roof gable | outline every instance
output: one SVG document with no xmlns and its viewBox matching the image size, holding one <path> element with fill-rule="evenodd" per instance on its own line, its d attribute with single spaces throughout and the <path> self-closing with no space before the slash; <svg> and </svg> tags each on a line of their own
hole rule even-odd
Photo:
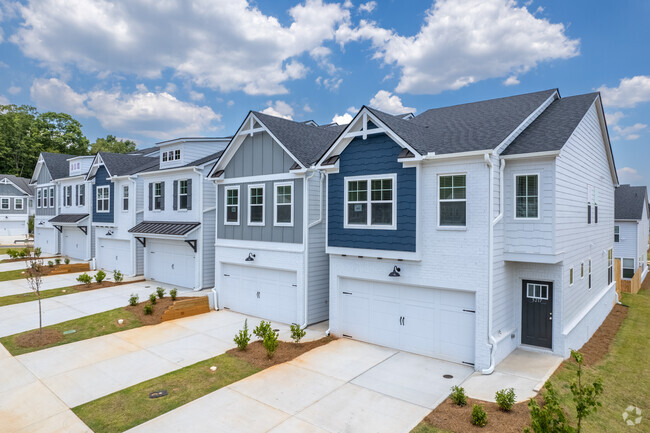
<svg viewBox="0 0 650 433">
<path fill-rule="evenodd" d="M 647 188 L 644 186 L 632 186 L 628 184 L 618 186 L 615 190 L 615 220 L 641 220 L 644 215 L 644 210 L 647 210 Z"/>
<path fill-rule="evenodd" d="M 29 179 L 24 178 L 13 175 L 0 175 L 0 183 L 11 184 L 19 190 L 28 195 L 33 195 L 34 193 L 33 189 L 30 185 Z"/>
</svg>

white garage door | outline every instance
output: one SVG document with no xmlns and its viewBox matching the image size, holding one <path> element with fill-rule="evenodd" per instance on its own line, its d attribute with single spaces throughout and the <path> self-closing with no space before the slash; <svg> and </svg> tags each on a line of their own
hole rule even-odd
<svg viewBox="0 0 650 433">
<path fill-rule="evenodd" d="M 35 228 L 34 243 L 36 248 L 41 248 L 42 253 L 53 254 L 58 253 L 56 243 L 56 237 L 58 233 L 57 229 L 51 228 L 40 227 L 36 224 Z"/>
<path fill-rule="evenodd" d="M 146 277 L 158 281 L 182 287 L 195 288 L 195 254 L 192 248 L 186 243 L 182 241 L 171 241 L 151 239 L 146 240 L 146 265 L 145 273 Z"/>
<path fill-rule="evenodd" d="M 340 313 L 340 332 L 349 337 L 406 351 L 468 364 L 474 364 L 475 340 L 475 302 L 473 293 L 450 291 L 349 279 L 341 279 L 339 283 Z"/>
<path fill-rule="evenodd" d="M 27 234 L 27 229 L 26 225 L 24 221 L 0 221 L 0 236 L 18 236 Z"/>
<path fill-rule="evenodd" d="M 132 275 L 133 273 L 132 269 L 131 248 L 130 240 L 118 240 L 114 239 L 98 238 L 97 241 L 97 267 L 110 272 L 117 270 L 121 271 L 125 275 Z"/>
<path fill-rule="evenodd" d="M 78 228 L 76 227 L 63 227 L 62 233 L 61 254 L 64 256 L 81 260 L 87 260 L 89 255 L 87 252 L 87 235 Z"/>
<path fill-rule="evenodd" d="M 220 306 L 246 314 L 283 323 L 294 323 L 298 322 L 297 313 L 297 272 L 226 264 L 222 264 L 219 291 L 219 300 Z"/>
</svg>

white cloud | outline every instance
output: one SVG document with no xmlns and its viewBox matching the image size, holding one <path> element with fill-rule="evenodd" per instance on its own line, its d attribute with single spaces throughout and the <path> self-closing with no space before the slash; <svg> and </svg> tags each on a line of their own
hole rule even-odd
<svg viewBox="0 0 650 433">
<path fill-rule="evenodd" d="M 617 170 L 618 177 L 621 184 L 627 184 L 636 183 L 642 181 L 643 177 L 640 175 L 636 169 L 629 167 L 624 167 Z"/>
<path fill-rule="evenodd" d="M 618 124 L 618 123 L 625 115 L 620 111 L 616 111 L 618 112 L 607 112 L 606 114 L 606 118 L 608 125 L 608 126 L 612 127 Z"/>
<path fill-rule="evenodd" d="M 369 13 L 373 11 L 376 7 L 378 2 L 374 1 L 369 1 L 365 3 L 364 3 L 359 6 L 359 12 L 365 12 Z"/>
<path fill-rule="evenodd" d="M 413 113 L 417 111 L 416 108 L 410 107 L 405 107 L 402 103 L 401 99 L 398 95 L 393 95 L 389 92 L 381 89 L 370 101 L 369 105 L 382 111 L 392 114 L 402 114 L 411 112 Z"/>
<path fill-rule="evenodd" d="M 246 0 L 199 0 L 192 2 L 177 0 L 156 1 L 152 0 L 32 0 L 19 8 L 24 22 L 12 39 L 28 57 L 38 60 L 54 71 L 60 71 L 72 64 L 87 72 L 111 71 L 116 74 L 135 74 L 141 77 L 158 78 L 164 69 L 171 69 L 175 74 L 189 78 L 194 84 L 225 92 L 241 90 L 249 94 L 286 94 L 285 82 L 305 77 L 307 69 L 297 58 L 333 39 L 338 26 L 349 21 L 350 12 L 337 3 L 325 3 L 321 0 L 308 0 L 289 9 L 290 24 L 284 27 L 277 18 L 263 14 L 255 5 Z"/>
<path fill-rule="evenodd" d="M 303 107 L 303 111 L 309 113 L 313 112 L 313 109 L 311 108 L 309 104 L 305 104 Z"/>
<path fill-rule="evenodd" d="M 21 92 L 22 88 L 18 86 L 11 86 L 8 88 L 8 92 L 13 95 L 15 95 Z"/>
<path fill-rule="evenodd" d="M 204 95 L 203 93 L 191 90 L 189 92 L 189 96 L 191 100 L 195 101 L 199 101 L 204 99 Z"/>
<path fill-rule="evenodd" d="M 336 77 L 324 78 L 320 76 L 315 79 L 316 84 L 324 86 L 326 88 L 331 91 L 337 91 L 340 86 L 343 80 L 344 79 Z"/>
<path fill-rule="evenodd" d="M 235 105 L 235 101 L 234 100 L 230 100 L 227 102 L 227 106 L 229 107 L 233 107 L 231 106 Z"/>
<path fill-rule="evenodd" d="M 9 105 L 10 103 L 9 99 L 2 95 L 0 95 L 0 105 Z"/>
<path fill-rule="evenodd" d="M 344 125 L 348 124 L 352 121 L 353 117 L 352 115 L 348 113 L 344 113 L 343 115 L 339 115 L 337 114 L 332 118 L 332 122 L 340 125 Z"/>
<path fill-rule="evenodd" d="M 262 111 L 262 113 L 291 120 L 293 119 L 294 110 L 289 104 L 284 101 L 278 100 L 274 104 L 271 100 L 267 102 L 268 107 Z"/>
<path fill-rule="evenodd" d="M 220 121 L 221 115 L 215 113 L 210 107 L 197 105 L 179 100 L 167 92 L 150 92 L 143 86 L 139 86 L 135 93 L 124 93 L 120 89 L 104 90 L 93 90 L 86 93 L 78 93 L 65 83 L 55 78 L 35 80 L 31 88 L 31 97 L 39 108 L 66 112 L 85 117 L 96 117 L 104 128 L 115 133 L 133 133 L 161 139 L 185 135 L 192 135 L 217 129 L 214 123 Z"/>
<path fill-rule="evenodd" d="M 345 0 L 343 7 L 348 9 L 353 7 L 354 6 L 351 0 Z"/>
<path fill-rule="evenodd" d="M 176 92 L 177 90 L 177 85 L 174 83 L 170 82 L 169 81 L 165 87 L 165 92 L 172 94 Z"/>
<path fill-rule="evenodd" d="M 374 22 L 362 20 L 356 29 L 344 24 L 337 31 L 337 41 L 341 44 L 356 40 L 370 40 L 375 51 L 374 57 L 390 65 L 396 65 L 402 72 L 396 91 L 423 94 L 434 94 L 446 90 L 454 90 L 485 79 L 522 74 L 543 62 L 573 57 L 579 54 L 579 40 L 567 38 L 563 24 L 554 24 L 545 19 L 536 17 L 524 6 L 518 6 L 516 0 L 438 0 L 427 12 L 423 25 L 415 36 L 402 36 L 394 31 L 380 27 Z"/>
<path fill-rule="evenodd" d="M 639 132 L 647 128 L 647 124 L 638 123 L 627 127 L 622 127 L 616 124 L 613 128 L 616 133 L 620 136 L 627 140 L 635 140 L 640 138 Z"/>
<path fill-rule="evenodd" d="M 641 103 L 650 101 L 650 75 L 643 76 L 641 75 L 630 78 L 625 78 L 621 79 L 618 87 L 611 88 L 604 85 L 598 89 L 602 95 L 604 106 L 609 107 L 632 108 Z"/>
<path fill-rule="evenodd" d="M 503 84 L 506 86 L 511 86 L 520 84 L 520 80 L 517 78 L 518 77 L 513 75 L 504 80 Z"/>
</svg>

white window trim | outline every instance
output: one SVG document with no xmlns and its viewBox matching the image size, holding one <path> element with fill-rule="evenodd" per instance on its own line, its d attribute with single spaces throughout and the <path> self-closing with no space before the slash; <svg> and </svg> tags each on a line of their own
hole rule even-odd
<svg viewBox="0 0 650 433">
<path fill-rule="evenodd" d="M 110 186 L 105 185 L 103 186 L 97 186 L 96 191 L 96 212 L 99 213 L 110 213 Z M 100 210 L 99 208 L 100 196 L 99 192 L 101 188 L 101 190 L 106 190 L 106 198 L 108 202 L 106 209 L 107 210 Z"/>
<path fill-rule="evenodd" d="M 72 186 L 70 185 L 68 185 L 64 187 L 64 206 L 67 207 L 72 207 Z M 69 196 L 70 200 L 68 205 L 68 192 L 70 193 Z"/>
<path fill-rule="evenodd" d="M 174 152 L 174 160 L 180 160 L 181 158 L 181 150 L 179 149 L 175 149 Z"/>
<path fill-rule="evenodd" d="M 121 208 L 122 212 L 127 212 L 130 210 L 124 208 L 124 200 L 126 199 L 128 202 L 128 207 L 130 208 L 131 203 L 130 202 L 130 190 L 129 185 L 122 185 L 121 192 Z M 127 192 L 127 196 L 125 198 L 125 188 Z"/>
<path fill-rule="evenodd" d="M 437 176 L 436 192 L 437 198 L 437 230 L 458 230 L 462 231 L 467 229 L 468 218 L 467 205 L 468 190 L 469 190 L 467 182 L 467 172 L 460 172 L 456 173 L 439 173 Z M 441 207 L 440 188 L 440 177 L 459 176 L 465 175 L 465 199 L 446 199 L 441 202 L 466 202 L 466 222 L 464 226 L 444 225 L 440 224 Z"/>
<path fill-rule="evenodd" d="M 590 257 L 588 260 L 588 270 L 587 268 L 588 274 L 588 283 L 587 281 L 588 286 L 588 290 L 592 290 L 591 289 L 593 285 L 592 264 L 592 261 Z"/>
<path fill-rule="evenodd" d="M 393 230 L 397 230 L 397 173 L 389 173 L 391 174 L 368 175 L 344 177 L 344 228 L 349 229 L 354 229 Z M 392 225 L 372 225 L 371 220 L 372 216 L 371 205 L 373 202 L 371 199 L 371 180 L 392 179 Z M 352 181 L 359 181 L 362 180 L 367 180 L 367 224 L 348 224 L 348 183 Z M 387 203 L 387 201 L 375 201 L 375 203 Z"/>
<path fill-rule="evenodd" d="M 181 181 L 185 181 L 187 186 L 188 179 L 178 179 L 177 183 L 177 190 L 173 193 L 176 194 L 177 206 L 177 211 L 185 212 L 188 211 L 189 201 L 189 186 L 187 187 L 187 191 L 185 195 L 188 198 L 186 207 L 185 208 L 181 208 L 180 202 L 181 192 L 180 194 L 181 186 Z"/>
<path fill-rule="evenodd" d="M 224 225 L 240 225 L 241 207 L 241 201 L 240 186 L 239 185 L 235 186 L 228 186 L 224 187 Z M 228 205 L 228 191 L 237 190 L 237 221 L 228 221 L 228 206 L 234 206 L 232 205 Z"/>
<path fill-rule="evenodd" d="M 572 267 L 570 268 L 569 269 L 569 286 L 573 286 L 573 285 L 575 282 L 575 275 L 574 268 Z"/>
<path fill-rule="evenodd" d="M 266 201 L 265 188 L 265 184 L 250 184 L 247 188 L 248 193 L 247 197 L 248 203 L 248 211 L 247 222 L 249 226 L 265 226 L 265 213 Z M 262 222 L 251 222 L 251 209 L 252 205 L 251 200 L 251 190 L 257 188 L 262 188 Z M 293 188 L 292 191 L 293 194 Z"/>
<path fill-rule="evenodd" d="M 513 216 L 515 220 L 520 221 L 537 221 L 541 219 L 541 205 L 540 186 L 541 174 L 538 172 L 522 172 L 513 174 Z M 517 217 L 517 177 L 521 176 L 537 176 L 537 217 Z"/>
<path fill-rule="evenodd" d="M 36 204 L 37 204 L 36 208 L 42 208 L 42 188 L 38 188 L 37 191 L 37 197 Z"/>
<path fill-rule="evenodd" d="M 614 228 L 614 242 L 616 243 L 620 243 L 620 225 L 615 225 Z M 618 235 L 618 240 L 616 240 L 616 236 Z M 616 230 L 616 229 L 618 228 L 618 234 Z"/>
<path fill-rule="evenodd" d="M 43 195 L 43 204 L 42 208 L 49 208 L 49 187 L 48 189 L 47 187 L 42 189 Z M 46 196 L 47 194 L 47 198 Z"/>
<path fill-rule="evenodd" d="M 85 206 L 85 185 L 84 184 L 80 184 L 76 186 L 76 202 L 78 205 L 79 206 Z M 83 186 L 84 194 L 84 202 L 82 205 L 81 203 L 81 199 L 80 201 L 82 194 L 81 195 L 82 188 Z"/>
<path fill-rule="evenodd" d="M 274 194 L 273 208 L 274 218 L 274 226 L 287 227 L 292 227 L 294 224 L 294 211 L 295 207 L 294 196 L 294 181 L 288 181 L 286 182 L 276 182 L 273 184 Z M 291 217 L 291 221 L 287 223 L 285 222 L 277 222 L 277 190 L 279 186 L 291 186 L 291 209 L 290 213 Z"/>
<path fill-rule="evenodd" d="M 634 263 L 636 259 L 634 258 L 627 257 L 625 258 L 621 258 L 621 279 L 629 280 L 633 278 L 634 277 L 624 277 L 623 274 L 625 269 L 632 269 L 635 274 L 636 272 L 636 267 Z M 632 268 L 628 268 L 624 267 L 625 260 L 632 260 L 633 264 Z"/>
<path fill-rule="evenodd" d="M 527 282 L 526 292 L 527 290 L 526 296 L 528 299 L 543 300 L 548 300 L 549 296 L 550 288 L 548 284 L 528 283 Z M 534 292 L 534 287 L 539 285 L 540 289 L 540 296 L 537 296 Z M 542 294 L 542 287 L 546 287 L 546 296 L 541 296 Z M 533 286 L 533 296 L 530 296 L 528 293 L 531 286 Z"/>
<path fill-rule="evenodd" d="M 3 210 L 9 210 L 11 207 L 11 199 L 8 197 L 4 197 L 0 198 L 0 209 Z M 6 199 L 7 207 L 4 206 L 4 202 Z"/>
<path fill-rule="evenodd" d="M 49 187 L 49 200 L 48 207 L 53 208 L 57 207 L 56 206 L 56 204 L 54 201 L 54 192 L 55 190 L 53 186 Z"/>
<path fill-rule="evenodd" d="M 164 193 L 162 185 L 163 185 L 163 181 L 159 181 L 157 182 L 153 182 L 152 185 L 152 211 L 155 212 L 162 212 L 162 208 L 156 208 L 156 197 L 161 197 L 161 207 L 164 199 L 163 196 Z M 156 193 L 156 185 L 160 185 L 161 189 L 161 194 L 157 196 Z"/>
<path fill-rule="evenodd" d="M 24 203 L 23 198 L 16 197 L 15 199 L 14 197 L 14 209 L 17 210 L 23 210 L 24 208 Z M 20 203 L 20 208 L 18 208 L 17 203 Z"/>
<path fill-rule="evenodd" d="M 613 248 L 608 249 L 608 256 L 607 260 L 608 266 L 607 265 L 608 273 L 608 284 L 610 284 L 615 281 L 614 270 L 614 263 Z M 612 275 L 611 282 L 609 280 L 609 272 L 611 268 L 611 270 Z M 611 256 L 611 263 L 610 260 L 610 254 Z"/>
</svg>

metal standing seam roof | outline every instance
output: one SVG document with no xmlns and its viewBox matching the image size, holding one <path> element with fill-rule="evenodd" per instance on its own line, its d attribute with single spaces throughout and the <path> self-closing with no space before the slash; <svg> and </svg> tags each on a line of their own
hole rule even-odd
<svg viewBox="0 0 650 433">
<path fill-rule="evenodd" d="M 68 223 L 73 224 L 79 222 L 90 215 L 86 213 L 87 214 L 61 214 L 54 217 L 49 220 L 50 223 Z"/>
<path fill-rule="evenodd" d="M 646 186 L 632 186 L 628 184 L 619 185 L 615 190 L 615 220 L 640 220 L 643 216 L 643 209 L 645 201 L 647 197 L 647 190 Z"/>
<path fill-rule="evenodd" d="M 5 178 L 9 180 L 26 194 L 30 195 L 34 195 L 34 191 L 30 184 L 30 179 L 20 177 L 13 175 L 0 175 L 0 180 Z"/>
<path fill-rule="evenodd" d="M 190 232 L 199 226 L 201 222 L 166 222 L 144 221 L 128 230 L 128 233 L 145 234 L 171 235 L 176 236 L 183 236 Z"/>
</svg>

